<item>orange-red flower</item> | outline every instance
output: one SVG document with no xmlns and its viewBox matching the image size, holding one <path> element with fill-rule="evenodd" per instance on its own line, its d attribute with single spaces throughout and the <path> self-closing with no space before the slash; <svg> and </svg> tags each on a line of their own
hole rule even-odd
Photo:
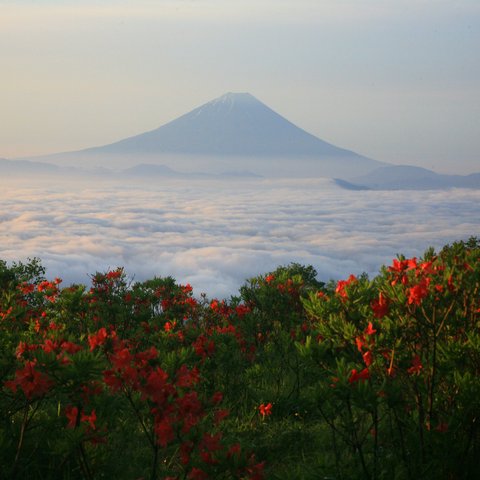
<svg viewBox="0 0 480 480">
<path fill-rule="evenodd" d="M 368 351 L 363 354 L 363 359 L 366 366 L 369 367 L 373 362 L 373 355 L 371 351 Z"/>
<path fill-rule="evenodd" d="M 272 411 L 272 404 L 270 403 L 266 404 L 266 405 L 262 403 L 258 408 L 260 415 L 264 418 L 267 416 L 271 415 Z"/>
<path fill-rule="evenodd" d="M 88 340 L 90 346 L 90 350 L 93 351 L 96 347 L 104 344 L 105 343 L 108 336 L 106 329 L 102 326 L 95 334 L 89 335 Z"/>
<path fill-rule="evenodd" d="M 197 355 L 204 359 L 208 356 L 213 354 L 215 351 L 215 344 L 212 340 L 208 340 L 205 335 L 201 334 L 192 344 L 193 347 Z"/>
<path fill-rule="evenodd" d="M 81 417 L 81 421 L 87 423 L 92 430 L 95 430 L 96 428 L 95 423 L 97 419 L 95 410 L 92 410 L 90 414 L 91 415 L 88 415 L 84 413 L 82 413 Z"/>
<path fill-rule="evenodd" d="M 18 287 L 24 295 L 26 295 L 33 292 L 35 288 L 35 286 L 36 285 L 25 282 Z"/>
<path fill-rule="evenodd" d="M 237 305 L 235 309 L 236 312 L 239 317 L 243 317 L 245 315 L 250 312 L 250 308 L 247 306 L 243 304 L 239 304 L 241 305 Z"/>
<path fill-rule="evenodd" d="M 418 354 L 413 357 L 411 367 L 407 369 L 407 372 L 411 375 L 420 373 L 420 372 L 423 368 L 422 363 L 421 365 L 421 360 Z"/>
<path fill-rule="evenodd" d="M 211 400 L 214 405 L 217 405 L 222 402 L 223 398 L 223 393 L 219 391 L 216 391 L 212 396 Z"/>
<path fill-rule="evenodd" d="M 371 305 L 375 318 L 381 319 L 382 318 L 386 315 L 388 314 L 389 308 L 389 304 L 388 299 L 384 296 L 382 292 L 379 293 L 379 298 L 372 301 Z"/>
<path fill-rule="evenodd" d="M 356 345 L 359 352 L 362 352 L 362 350 L 365 344 L 365 339 L 363 335 L 355 338 Z"/>
<path fill-rule="evenodd" d="M 210 452 L 214 452 L 220 450 L 222 446 L 221 445 L 220 441 L 222 437 L 222 435 L 220 432 L 214 435 L 213 435 L 209 433 L 205 433 L 202 438 L 201 443 L 201 447 L 206 450 Z"/>
<path fill-rule="evenodd" d="M 40 396 L 46 394 L 52 385 L 53 383 L 47 375 L 36 370 L 36 361 L 27 361 L 22 369 L 16 371 L 14 380 L 5 382 L 5 386 L 14 392 L 16 392 L 18 387 L 22 389 L 26 397 L 30 399 L 35 396 Z"/>
<path fill-rule="evenodd" d="M 248 480 L 262 480 L 265 478 L 264 474 L 265 462 L 261 462 L 247 467 L 246 470 L 249 476 L 248 475 Z"/>
<path fill-rule="evenodd" d="M 78 407 L 69 405 L 65 409 L 65 415 L 68 419 L 67 428 L 74 428 L 76 427 L 79 414 L 79 410 Z"/>
<path fill-rule="evenodd" d="M 241 449 L 241 447 L 239 443 L 234 443 L 236 444 L 231 445 L 227 453 L 227 458 L 230 458 L 235 455 L 236 456 L 240 455 Z"/>
<path fill-rule="evenodd" d="M 365 381 L 369 379 L 370 378 L 370 374 L 368 368 L 366 368 L 359 372 L 355 369 L 352 369 L 349 380 L 350 381 L 348 382 L 352 384 L 360 381 Z"/>
<path fill-rule="evenodd" d="M 377 331 L 377 330 L 373 328 L 372 322 L 369 322 L 367 327 L 364 332 L 367 335 L 372 335 L 376 333 Z"/>
<path fill-rule="evenodd" d="M 169 420 L 168 419 L 164 419 L 155 423 L 155 427 L 154 427 L 157 439 L 158 444 L 163 447 L 165 447 L 173 440 L 175 436 L 173 428 Z"/>
<path fill-rule="evenodd" d="M 68 419 L 67 428 L 76 428 L 79 422 L 79 416 L 81 422 L 87 423 L 89 427 L 93 430 L 97 429 L 95 424 L 97 417 L 94 408 L 89 415 L 83 412 L 82 412 L 80 416 L 80 409 L 76 406 L 68 405 L 65 409 L 65 415 Z"/>
<path fill-rule="evenodd" d="M 419 305 L 421 304 L 423 299 L 428 295 L 428 291 L 429 279 L 423 279 L 420 283 L 414 286 L 409 289 L 409 293 L 408 304 L 412 304 Z"/>
<path fill-rule="evenodd" d="M 117 279 L 121 277 L 123 273 L 123 268 L 119 268 L 116 270 L 107 272 L 106 277 L 106 279 L 111 280 Z"/>
<path fill-rule="evenodd" d="M 190 371 L 186 365 L 182 365 L 176 373 L 176 385 L 180 387 L 191 387 L 199 381 L 199 371 L 197 367 L 193 367 Z"/>
<path fill-rule="evenodd" d="M 164 326 L 164 330 L 167 332 L 169 332 L 173 330 L 176 327 L 177 323 L 176 321 L 170 322 L 171 321 L 167 321 Z"/>
<path fill-rule="evenodd" d="M 357 279 L 354 275 L 350 275 L 347 280 L 342 280 L 338 281 L 337 286 L 335 291 L 338 295 L 344 299 L 348 299 L 348 295 L 346 291 L 346 287 L 358 280 Z"/>
<path fill-rule="evenodd" d="M 214 412 L 214 423 L 217 425 L 221 423 L 225 418 L 229 416 L 230 412 L 228 409 L 220 409 Z"/>
</svg>

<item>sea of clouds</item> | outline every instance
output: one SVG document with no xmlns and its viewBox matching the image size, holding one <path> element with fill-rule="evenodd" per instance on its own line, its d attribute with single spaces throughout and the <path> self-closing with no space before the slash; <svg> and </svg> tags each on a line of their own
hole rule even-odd
<svg viewBox="0 0 480 480">
<path fill-rule="evenodd" d="M 336 186 L 331 180 L 323 179 L 156 179 L 147 180 L 117 179 L 79 179 L 72 181 L 58 177 L 32 180 L 0 178 L 0 258 L 9 262 L 40 257 L 49 277 L 61 276 L 66 286 L 72 282 L 90 284 L 90 274 L 123 265 L 130 278 L 141 281 L 156 276 L 174 276 L 180 284 L 191 283 L 197 296 L 204 291 L 210 297 L 227 297 L 236 293 L 246 279 L 292 262 L 314 265 L 321 280 L 346 278 L 350 274 L 366 272 L 373 277 L 400 252 L 408 256 L 420 256 L 430 245 L 437 249 L 447 243 L 480 234 L 480 191 L 455 189 L 447 191 L 349 191 Z"/>
</svg>

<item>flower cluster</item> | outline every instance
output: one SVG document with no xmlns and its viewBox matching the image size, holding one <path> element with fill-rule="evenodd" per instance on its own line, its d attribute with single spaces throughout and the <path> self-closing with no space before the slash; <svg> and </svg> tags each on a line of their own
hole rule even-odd
<svg viewBox="0 0 480 480">
<path fill-rule="evenodd" d="M 397 258 L 373 280 L 363 274 L 327 284 L 317 281 L 315 269 L 294 264 L 248 280 L 231 300 L 194 297 L 191 285 L 179 285 L 171 278 L 156 278 L 142 282 L 129 281 L 121 268 L 93 275 L 90 287 L 75 285 L 62 288 L 61 280 L 47 281 L 38 263 L 8 267 L 0 261 L 0 462 L 5 478 L 30 478 L 32 470 L 40 478 L 133 478 L 259 480 L 266 478 L 310 478 L 317 475 L 334 478 L 475 478 L 477 470 L 480 399 L 480 296 L 480 244 L 474 240 L 445 247 L 439 254 L 429 250 L 423 258 Z"/>
</svg>

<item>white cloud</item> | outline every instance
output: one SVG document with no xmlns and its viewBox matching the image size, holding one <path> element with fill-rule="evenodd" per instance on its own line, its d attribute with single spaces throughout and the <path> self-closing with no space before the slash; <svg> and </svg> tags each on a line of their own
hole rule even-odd
<svg viewBox="0 0 480 480">
<path fill-rule="evenodd" d="M 279 265 L 295 262 L 314 265 L 321 279 L 342 278 L 365 271 L 373 276 L 398 253 L 419 256 L 430 246 L 438 248 L 449 242 L 480 234 L 480 192 L 472 190 L 409 192 L 352 192 L 338 188 L 328 180 L 244 180 L 229 184 L 224 181 L 198 180 L 173 181 L 157 180 L 125 186 L 125 181 L 110 181 L 96 184 L 91 181 L 52 186 L 51 182 L 31 188 L 24 182 L 1 179 L 0 187 L 0 257 L 10 262 L 36 256 L 42 259 L 49 277 L 60 276 L 67 282 L 89 283 L 89 274 L 123 265 L 136 280 L 172 275 L 181 283 L 191 282 L 197 295 L 204 291 L 210 296 L 226 296 L 236 293 L 246 278 L 272 270 Z"/>
</svg>

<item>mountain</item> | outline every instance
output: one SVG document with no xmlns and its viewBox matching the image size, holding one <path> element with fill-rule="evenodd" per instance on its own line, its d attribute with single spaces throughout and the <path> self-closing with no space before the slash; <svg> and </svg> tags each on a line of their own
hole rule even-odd
<svg viewBox="0 0 480 480">
<path fill-rule="evenodd" d="M 249 93 L 227 93 L 156 129 L 109 144 L 75 151 L 12 161 L 0 160 L 0 175 L 26 172 L 37 173 L 63 173 L 106 176 L 119 174 L 131 177 L 152 178 L 185 176 L 206 177 L 333 177 L 339 187 L 351 189 L 410 189 L 414 190 L 448 188 L 480 188 L 480 173 L 465 176 L 457 175 L 442 175 L 423 168 L 406 165 L 392 165 L 371 159 L 349 150 L 338 147 L 318 138 L 293 124 Z M 73 167 L 68 170 L 59 167 Z"/>
<path fill-rule="evenodd" d="M 62 154 L 51 155 L 41 159 L 59 164 L 82 165 L 127 168 L 140 164 L 161 164 L 182 172 L 199 171 L 207 173 L 219 173 L 225 171 L 249 171 L 257 175 L 272 176 L 341 176 L 347 174 L 360 175 L 386 164 L 333 145 L 320 139 L 296 126 L 248 93 L 227 93 L 154 130 L 121 140 L 110 144 Z"/>
<path fill-rule="evenodd" d="M 332 145 L 308 133 L 290 122 L 248 93 L 227 93 L 154 130 L 107 145 L 88 149 L 83 151 L 92 153 L 151 154 L 183 154 L 206 155 L 263 156 L 285 157 L 298 156 L 316 157 L 321 156 L 346 157 L 352 156 L 364 158 L 353 152 Z"/>
<path fill-rule="evenodd" d="M 356 186 L 360 186 L 378 190 L 392 190 L 396 189 L 407 190 L 423 190 L 453 188 L 480 188 L 480 173 L 476 173 L 464 176 L 460 175 L 454 175 L 438 174 L 430 170 L 418 167 L 406 165 L 394 165 L 379 168 L 366 174 L 349 179 L 350 184 Z"/>
<path fill-rule="evenodd" d="M 9 160 L 0 158 L 0 174 L 4 175 L 19 174 L 21 175 L 26 173 L 37 174 L 47 174 L 58 173 L 61 169 L 57 166 L 50 163 L 36 162 L 24 160 Z"/>
</svg>

